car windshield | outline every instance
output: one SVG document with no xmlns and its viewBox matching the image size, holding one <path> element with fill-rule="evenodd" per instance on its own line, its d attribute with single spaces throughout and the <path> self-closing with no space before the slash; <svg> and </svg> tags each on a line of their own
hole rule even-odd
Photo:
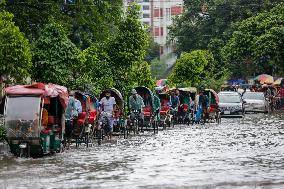
<svg viewBox="0 0 284 189">
<path fill-rule="evenodd" d="M 241 101 L 241 99 L 239 95 L 230 95 L 222 94 L 224 95 L 219 95 L 220 101 L 220 103 L 240 103 Z"/>
<path fill-rule="evenodd" d="M 264 94 L 262 93 L 251 92 L 248 92 L 244 93 L 243 97 L 244 99 L 259 100 L 263 100 L 264 98 Z"/>
<path fill-rule="evenodd" d="M 7 130 L 7 137 L 38 137 L 39 135 L 39 118 L 40 102 L 41 98 L 39 97 L 8 97 L 6 102 L 5 121 L 5 126 Z"/>
</svg>

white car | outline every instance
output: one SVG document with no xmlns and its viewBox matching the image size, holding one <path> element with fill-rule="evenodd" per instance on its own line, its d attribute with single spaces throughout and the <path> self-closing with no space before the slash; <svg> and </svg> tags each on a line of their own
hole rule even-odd
<svg viewBox="0 0 284 189">
<path fill-rule="evenodd" d="M 243 98 L 246 103 L 245 104 L 245 112 L 262 112 L 267 113 L 269 108 L 269 104 L 265 97 L 263 92 L 246 92 L 243 94 Z"/>
<path fill-rule="evenodd" d="M 244 115 L 244 104 L 240 94 L 238 92 L 226 91 L 228 92 L 223 91 L 225 92 L 220 92 L 218 95 L 220 100 L 219 104 L 219 108 L 221 112 L 221 116 L 224 117 L 243 117 Z"/>
</svg>

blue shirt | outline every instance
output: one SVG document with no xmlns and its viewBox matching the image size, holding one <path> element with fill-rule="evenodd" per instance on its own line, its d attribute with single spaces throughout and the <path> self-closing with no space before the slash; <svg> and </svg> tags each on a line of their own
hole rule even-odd
<svg viewBox="0 0 284 189">
<path fill-rule="evenodd" d="M 82 111 L 82 106 L 80 101 L 76 99 L 75 100 L 75 106 L 78 113 L 81 113 Z"/>
<path fill-rule="evenodd" d="M 73 97 L 69 97 L 69 99 L 65 114 L 66 121 L 67 120 L 71 120 L 73 117 L 78 116 L 78 113 L 76 109 L 75 102 L 75 98 Z"/>
<path fill-rule="evenodd" d="M 170 96 L 170 105 L 172 108 L 176 108 L 178 106 L 179 102 L 179 97 L 177 96 Z"/>
</svg>

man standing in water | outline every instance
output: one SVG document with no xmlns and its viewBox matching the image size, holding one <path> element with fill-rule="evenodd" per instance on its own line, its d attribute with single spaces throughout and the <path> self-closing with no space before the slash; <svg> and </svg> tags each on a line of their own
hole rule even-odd
<svg viewBox="0 0 284 189">
<path fill-rule="evenodd" d="M 65 112 L 65 116 L 66 128 L 65 135 L 68 142 L 71 140 L 73 128 L 73 119 L 79 116 L 78 115 L 77 109 L 75 103 L 74 93 L 68 90 L 69 96 L 68 104 Z"/>
<path fill-rule="evenodd" d="M 100 102 L 101 111 L 102 111 L 106 113 L 106 117 L 108 120 L 109 132 L 106 134 L 110 137 L 108 138 L 111 139 L 111 137 L 113 130 L 113 119 L 114 111 L 116 103 L 115 98 L 113 97 L 111 97 L 111 92 L 110 90 L 106 90 L 105 97 L 102 98 Z M 100 123 L 102 123 L 104 116 L 101 116 L 100 119 Z"/>
<path fill-rule="evenodd" d="M 143 99 L 138 93 L 137 95 L 137 92 L 134 88 L 131 92 L 132 95 L 129 98 L 129 108 L 131 112 L 130 117 L 133 121 L 135 115 L 133 111 L 137 110 L 139 112 L 139 116 L 140 120 L 142 123 L 143 125 L 144 117 L 143 112 L 143 108 L 145 107 Z"/>
</svg>

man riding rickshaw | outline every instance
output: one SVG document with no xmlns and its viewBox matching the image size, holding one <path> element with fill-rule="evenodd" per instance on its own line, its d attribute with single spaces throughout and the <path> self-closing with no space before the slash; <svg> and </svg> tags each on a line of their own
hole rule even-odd
<svg viewBox="0 0 284 189">
<path fill-rule="evenodd" d="M 129 130 L 134 130 L 133 131 L 135 135 L 138 131 L 138 128 L 143 126 L 144 122 L 144 112 L 143 110 L 145 106 L 143 98 L 137 93 L 136 89 L 132 89 L 131 94 L 131 95 L 129 98 L 129 107 L 130 113 L 131 129 Z"/>
</svg>

